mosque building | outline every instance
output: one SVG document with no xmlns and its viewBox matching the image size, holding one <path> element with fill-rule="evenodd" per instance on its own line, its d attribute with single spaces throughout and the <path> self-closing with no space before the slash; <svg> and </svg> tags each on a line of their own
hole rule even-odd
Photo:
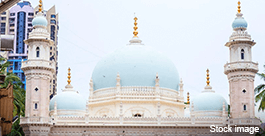
<svg viewBox="0 0 265 136">
<path fill-rule="evenodd" d="M 89 96 L 88 100 L 84 99 L 74 88 L 71 84 L 71 78 L 70 67 L 68 74 L 68 83 L 65 87 L 62 92 L 55 95 L 50 101 L 49 96 L 50 79 L 56 70 L 54 61 L 50 61 L 49 49 L 53 43 L 47 30 L 47 21 L 43 14 L 41 4 L 37 14 L 32 23 L 34 28 L 25 42 L 29 47 L 28 52 L 28 60 L 22 61 L 22 68 L 26 77 L 26 98 L 25 117 L 21 117 L 20 124 L 23 129 L 26 136 L 144 136 L 174 136 L 178 135 L 189 136 L 218 135 L 250 135 L 249 133 L 237 132 L 239 133 L 210 132 L 210 125 L 225 126 L 260 126 L 260 120 L 255 118 L 254 99 L 254 79 L 255 75 L 258 71 L 258 64 L 252 61 L 252 46 L 256 45 L 247 31 L 247 23 L 244 19 L 240 9 L 240 3 L 239 1 L 238 12 L 232 26 L 234 31 L 225 46 L 229 48 L 230 54 L 230 61 L 224 67 L 224 73 L 228 76 L 230 99 L 230 116 L 228 116 L 228 105 L 225 99 L 221 95 L 216 93 L 210 85 L 210 77 L 209 70 L 206 71 L 206 86 L 198 96 L 190 101 L 185 102 L 183 82 L 180 78 L 177 70 L 173 62 L 164 55 L 154 49 L 150 46 L 142 44 L 142 40 L 138 36 L 137 17 L 135 17 L 133 37 L 128 44 L 103 58 L 95 67 L 90 81 Z"/>
</svg>

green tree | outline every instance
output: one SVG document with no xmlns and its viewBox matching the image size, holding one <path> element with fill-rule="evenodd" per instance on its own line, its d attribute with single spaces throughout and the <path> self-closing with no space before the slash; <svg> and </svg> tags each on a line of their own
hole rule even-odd
<svg viewBox="0 0 265 136">
<path fill-rule="evenodd" d="M 254 91 L 256 95 L 255 100 L 256 102 L 260 102 L 260 104 L 258 110 L 261 111 L 261 110 L 264 111 L 265 109 L 265 84 L 261 84 L 257 86 L 254 90 Z M 263 73 L 257 73 L 258 76 L 265 81 L 265 74 Z M 264 66 L 265 68 L 265 65 Z"/>
<path fill-rule="evenodd" d="M 7 87 L 9 83 L 13 85 L 13 92 L 14 98 L 13 105 L 14 103 L 13 117 L 17 116 L 19 118 L 16 120 L 17 121 L 13 123 L 11 133 L 7 135 L 12 136 L 17 135 L 21 136 L 24 135 L 23 131 L 19 124 L 20 122 L 20 116 L 25 116 L 25 91 L 22 87 L 23 83 L 21 82 L 20 78 L 15 75 L 14 73 L 6 72 L 6 70 L 9 66 L 9 62 L 5 61 L 7 60 L 3 58 L 0 58 L 0 74 L 5 74 L 6 76 L 5 80 L 3 84 L 0 84 L 0 88 L 5 88 Z"/>
</svg>

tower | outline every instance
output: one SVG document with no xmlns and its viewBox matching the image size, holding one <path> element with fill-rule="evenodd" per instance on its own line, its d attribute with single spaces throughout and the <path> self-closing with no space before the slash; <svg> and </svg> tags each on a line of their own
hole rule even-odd
<svg viewBox="0 0 265 136">
<path fill-rule="evenodd" d="M 230 111 L 232 118 L 255 118 L 254 103 L 254 81 L 255 75 L 258 70 L 258 63 L 252 62 L 252 53 L 251 49 L 256 43 L 251 38 L 247 31 L 247 23 L 244 19 L 241 10 L 240 2 L 238 2 L 238 12 L 234 21 L 232 25 L 233 29 L 233 32 L 228 42 L 224 45 L 229 48 L 230 54 L 230 62 L 224 65 L 224 73 L 227 75 L 229 83 Z"/>
<path fill-rule="evenodd" d="M 55 71 L 55 65 L 53 61 L 50 61 L 50 49 L 53 45 L 53 41 L 49 39 L 50 35 L 46 29 L 47 25 L 47 21 L 42 12 L 41 5 L 40 5 L 39 12 L 32 22 L 34 29 L 29 35 L 29 39 L 23 41 L 29 46 L 28 51 L 28 60 L 22 62 L 22 70 L 24 71 L 26 78 L 26 97 L 25 118 L 22 117 L 21 124 L 26 135 L 33 135 L 35 134 L 48 135 L 50 129 L 49 124 L 50 120 L 49 115 L 49 99 L 50 81 L 52 78 Z M 32 125 L 34 124 L 39 124 L 38 127 Z"/>
<path fill-rule="evenodd" d="M 56 11 L 55 5 L 51 7 L 51 8 L 46 11 L 44 10 L 43 12 L 48 22 L 47 29 L 47 30 L 50 34 L 50 39 L 53 40 L 54 44 L 54 46 L 50 48 L 50 60 L 54 61 L 54 62 L 56 66 L 56 71 L 53 76 L 53 79 L 51 79 L 50 98 L 50 99 L 54 98 L 52 97 L 57 94 L 57 83 L 58 65 L 58 39 L 59 21 L 59 15 Z M 35 16 L 38 12 L 38 6 L 36 6 L 34 10 L 34 11 Z M 43 6 L 42 4 L 42 9 L 44 9 Z"/>
</svg>

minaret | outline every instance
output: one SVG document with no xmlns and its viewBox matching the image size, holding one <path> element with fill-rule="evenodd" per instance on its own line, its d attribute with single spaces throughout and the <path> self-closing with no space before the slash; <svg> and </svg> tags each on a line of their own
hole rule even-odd
<svg viewBox="0 0 265 136">
<path fill-rule="evenodd" d="M 50 81 L 55 70 L 55 65 L 49 58 L 50 54 L 50 48 L 53 44 L 52 40 L 50 40 L 50 34 L 46 31 L 47 21 L 42 12 L 42 1 L 40 0 L 39 8 L 39 12 L 33 20 L 33 25 L 34 29 L 29 35 L 28 39 L 24 41 L 28 46 L 28 60 L 22 62 L 22 70 L 24 71 L 26 78 L 26 91 L 25 120 L 22 119 L 21 124 L 23 128 L 26 135 L 34 135 L 34 131 L 32 129 L 38 129 L 35 133 L 39 132 L 43 132 L 42 136 L 43 135 L 48 135 L 49 125 L 50 120 L 49 117 L 49 104 L 50 98 L 49 100 Z M 33 126 L 30 129 L 32 122 L 37 123 L 39 127 Z M 26 123 L 27 127 L 23 127 Z M 43 131 L 40 129 L 45 129 Z"/>
<path fill-rule="evenodd" d="M 230 62 L 224 65 L 224 73 L 227 75 L 229 83 L 230 108 L 231 118 L 255 118 L 254 107 L 254 81 L 255 75 L 258 70 L 258 63 L 252 62 L 252 53 L 251 48 L 256 44 L 253 39 L 252 41 L 250 36 L 247 32 L 247 23 L 244 19 L 241 11 L 240 0 L 238 3 L 238 12 L 234 21 L 232 25 L 234 31 L 230 37 L 229 41 L 224 46 L 229 47 L 230 55 Z"/>
</svg>

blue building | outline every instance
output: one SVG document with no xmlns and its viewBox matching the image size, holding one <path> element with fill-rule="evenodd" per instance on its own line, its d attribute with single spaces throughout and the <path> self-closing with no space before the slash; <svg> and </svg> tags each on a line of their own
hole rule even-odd
<svg viewBox="0 0 265 136">
<path fill-rule="evenodd" d="M 26 82 L 25 76 L 22 70 L 21 69 L 21 63 L 23 59 L 27 59 L 27 46 L 24 42 L 24 40 L 28 38 L 28 34 L 32 31 L 33 27 L 32 25 L 32 21 L 34 17 L 34 9 L 31 5 L 31 3 L 27 1 L 24 1 L 19 3 L 8 11 L 6 12 L 7 16 L 7 20 L 5 25 L 6 25 L 8 29 L 7 33 L 15 35 L 14 43 L 14 47 L 13 51 L 10 52 L 8 56 L 8 61 L 10 62 L 10 66 L 8 70 L 9 72 L 13 72 L 15 74 L 20 78 L 24 85 L 23 86 L 25 90 L 25 86 Z"/>
</svg>

